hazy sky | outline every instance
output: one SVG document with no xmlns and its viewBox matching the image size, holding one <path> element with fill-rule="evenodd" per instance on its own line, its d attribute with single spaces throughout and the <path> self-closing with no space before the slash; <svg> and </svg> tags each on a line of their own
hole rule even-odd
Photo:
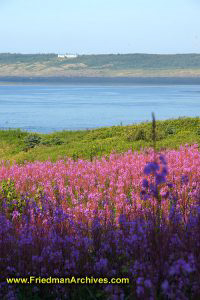
<svg viewBox="0 0 200 300">
<path fill-rule="evenodd" d="M 77 53 L 81 54 L 102 53 L 200 53 L 200 0 L 91 0 L 0 0 L 0 52 L 29 53 Z"/>
</svg>

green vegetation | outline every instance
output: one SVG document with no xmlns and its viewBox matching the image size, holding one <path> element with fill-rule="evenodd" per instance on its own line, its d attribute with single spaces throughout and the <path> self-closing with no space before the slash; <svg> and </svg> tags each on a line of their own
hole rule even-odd
<svg viewBox="0 0 200 300">
<path fill-rule="evenodd" d="M 79 131 L 62 131 L 49 134 L 41 134 L 24 132 L 18 129 L 0 130 L 0 160 L 21 163 L 38 160 L 43 161 L 50 159 L 52 162 L 67 156 L 77 160 L 78 158 L 91 159 L 104 155 L 108 155 L 114 151 L 121 153 L 130 149 L 134 150 L 138 150 L 151 147 L 152 143 L 151 122 L 147 122 L 136 125 L 107 127 L 98 129 Z M 200 118 L 180 118 L 169 120 L 156 122 L 156 136 L 157 142 L 156 144 L 158 149 L 166 149 L 164 148 L 178 149 L 180 145 L 189 144 L 200 143 Z"/>
<path fill-rule="evenodd" d="M 200 54 L 186 54 L 168 55 L 146 54 L 110 54 L 108 55 L 81 55 L 74 59 L 74 63 L 83 63 L 90 67 L 95 68 L 104 68 L 108 67 L 111 69 L 166 69 L 193 68 L 200 69 Z M 67 63 L 70 63 L 69 59 Z"/>
<path fill-rule="evenodd" d="M 0 64 L 12 64 L 19 63 L 36 63 L 49 61 L 58 56 L 55 54 L 16 54 L 4 53 L 0 53 Z"/>
<path fill-rule="evenodd" d="M 47 62 L 51 66 L 71 64 L 78 64 L 82 63 L 89 67 L 94 68 L 103 68 L 108 67 L 112 69 L 129 69 L 133 68 L 138 69 L 166 69 L 189 68 L 200 68 L 200 54 L 172 54 L 168 55 L 158 54 L 111 54 L 89 55 L 79 55 L 75 58 L 71 59 L 71 58 L 58 59 L 57 54 L 20 54 L 0 53 L 0 64 L 27 63 L 40 63 Z"/>
<path fill-rule="evenodd" d="M 200 76 L 200 54 L 173 54 L 169 55 L 151 54 L 112 54 L 90 55 L 79 55 L 74 58 L 58 58 L 57 54 L 20 54 L 0 53 L 0 76 L 80 76 L 149 76 Z"/>
</svg>

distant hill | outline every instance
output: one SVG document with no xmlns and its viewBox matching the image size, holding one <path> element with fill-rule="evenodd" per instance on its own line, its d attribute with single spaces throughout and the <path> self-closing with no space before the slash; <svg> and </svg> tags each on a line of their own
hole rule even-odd
<svg viewBox="0 0 200 300">
<path fill-rule="evenodd" d="M 88 77 L 139 77 L 158 77 L 200 77 L 200 54 L 183 54 L 169 55 L 147 54 L 112 54 L 90 55 L 79 55 L 74 58 L 59 58 L 57 54 L 20 54 L 0 53 L 0 76 L 64 76 L 71 77 L 75 76 Z"/>
</svg>

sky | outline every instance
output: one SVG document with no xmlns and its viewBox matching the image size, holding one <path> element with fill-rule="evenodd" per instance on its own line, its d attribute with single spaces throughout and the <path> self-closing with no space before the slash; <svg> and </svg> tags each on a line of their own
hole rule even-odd
<svg viewBox="0 0 200 300">
<path fill-rule="evenodd" d="M 200 0 L 84 0 L 0 0 L 0 52 L 21 53 L 74 53 L 78 54 L 123 53 L 158 53 L 162 54 L 185 53 L 200 53 Z"/>
</svg>

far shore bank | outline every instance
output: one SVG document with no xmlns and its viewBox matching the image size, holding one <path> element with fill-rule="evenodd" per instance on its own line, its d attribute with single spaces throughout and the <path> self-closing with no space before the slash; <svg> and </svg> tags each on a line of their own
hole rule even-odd
<svg viewBox="0 0 200 300">
<path fill-rule="evenodd" d="M 6 76 L 4 77 L 0 76 L 0 85 L 7 84 L 57 84 L 74 85 L 78 84 L 85 85 L 200 85 L 200 77 L 72 77 L 54 76 L 46 77 L 40 76 L 42 77 L 36 76 L 32 77 L 22 76 Z"/>
</svg>

